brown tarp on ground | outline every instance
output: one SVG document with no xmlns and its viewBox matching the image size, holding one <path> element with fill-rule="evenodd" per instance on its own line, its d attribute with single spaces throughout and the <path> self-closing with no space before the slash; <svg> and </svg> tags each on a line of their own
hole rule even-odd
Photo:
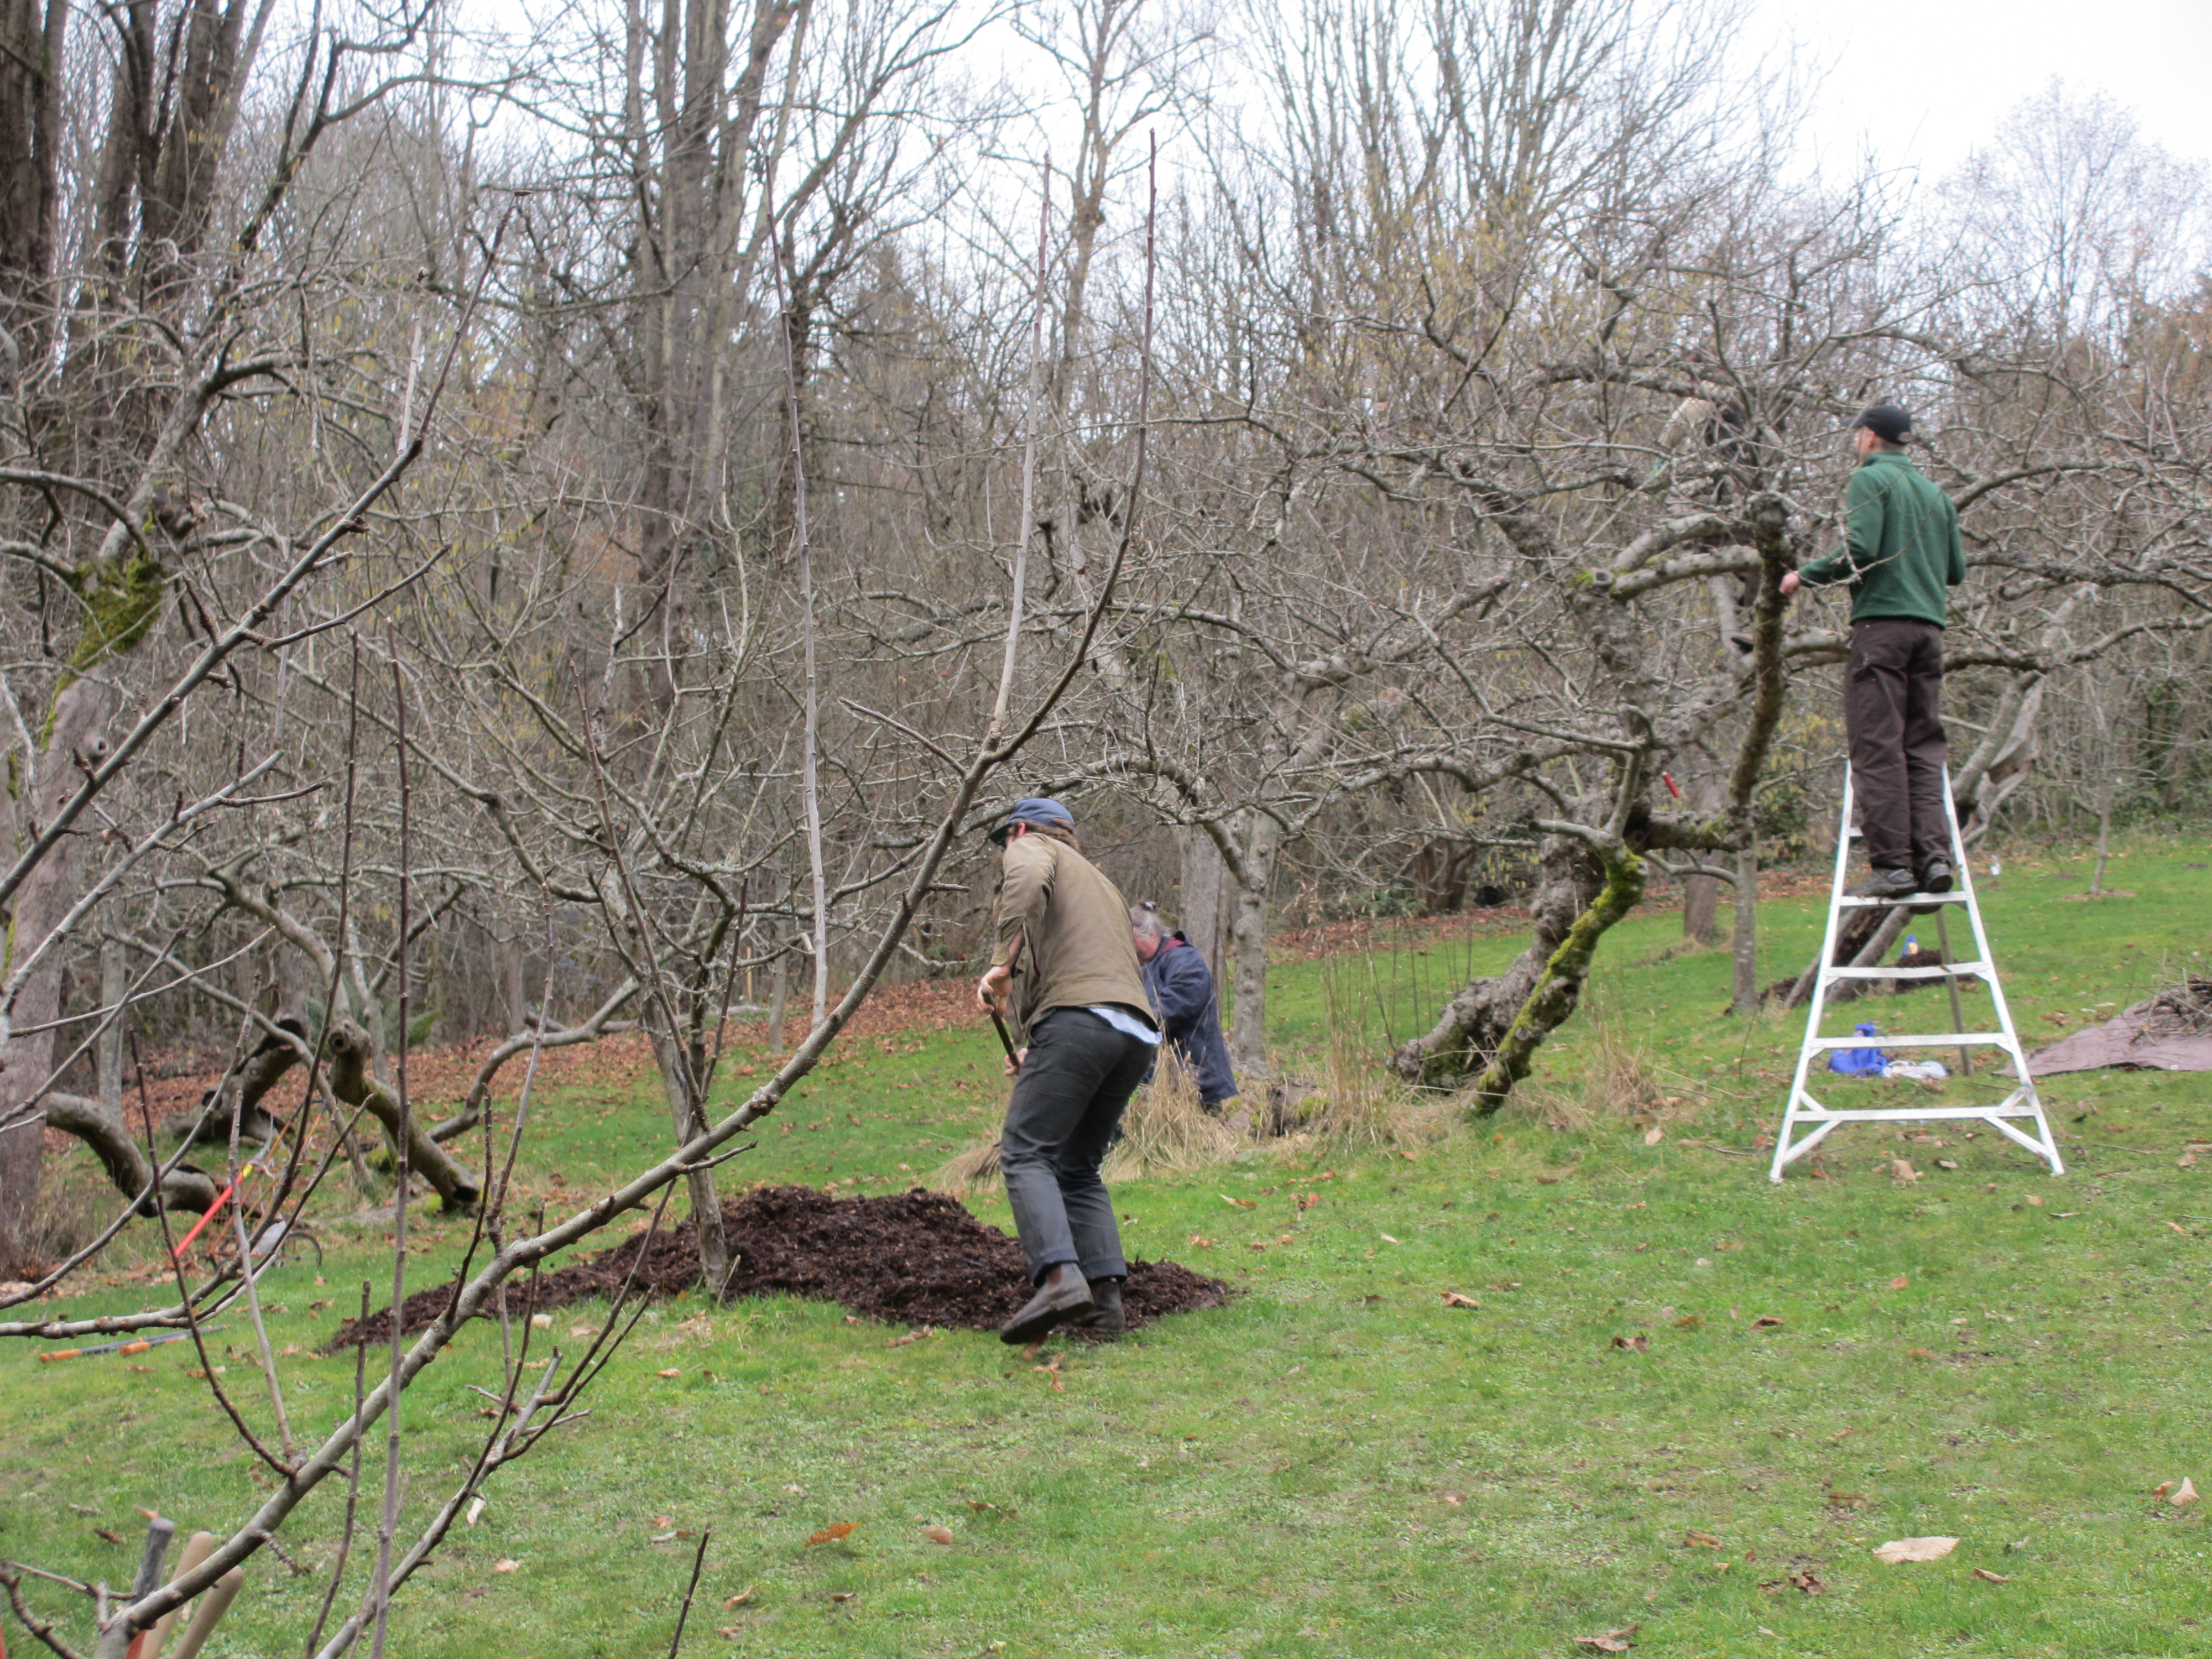
<svg viewBox="0 0 2212 1659">
<path fill-rule="evenodd" d="M 2212 979 L 2192 977 L 2185 983 L 2162 992 L 2100 1026 L 2084 1029 L 2027 1057 L 2031 1074 L 2038 1076 L 2109 1067 L 2124 1067 L 2212 1073 Z"/>
</svg>

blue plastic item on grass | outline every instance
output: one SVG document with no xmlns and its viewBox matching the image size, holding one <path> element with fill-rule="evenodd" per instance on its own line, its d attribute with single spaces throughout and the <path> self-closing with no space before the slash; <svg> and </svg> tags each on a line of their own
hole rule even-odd
<svg viewBox="0 0 2212 1659">
<path fill-rule="evenodd" d="M 1828 1068 L 1836 1073 L 1849 1075 L 1881 1075 L 1889 1062 L 1889 1057 L 1878 1048 L 1869 1047 L 1835 1051 L 1831 1057 Z M 1875 1038 L 1880 1035 L 1876 1025 L 1871 1022 L 1856 1024 L 1854 1030 L 1860 1037 Z"/>
</svg>

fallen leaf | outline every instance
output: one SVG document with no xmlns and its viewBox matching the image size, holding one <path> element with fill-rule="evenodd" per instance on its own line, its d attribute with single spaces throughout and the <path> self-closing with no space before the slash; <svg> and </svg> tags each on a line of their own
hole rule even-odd
<svg viewBox="0 0 2212 1659">
<path fill-rule="evenodd" d="M 1779 1327 L 1785 1322 L 1779 1317 L 1770 1316 L 1761 1316 L 1751 1321 L 1751 1328 L 1755 1329 Z"/>
<path fill-rule="evenodd" d="M 568 1334 L 574 1338 L 585 1338 L 596 1334 L 597 1327 L 587 1324 L 579 1324 L 570 1327 Z"/>
<path fill-rule="evenodd" d="M 2025 1201 L 2028 1206 L 2039 1207 L 2043 1206 L 2045 1201 L 2041 1196 L 2030 1194 L 2025 1196 Z"/>
<path fill-rule="evenodd" d="M 1662 1140 L 1664 1133 L 1662 1127 L 1656 1124 L 1646 1130 L 1643 1137 L 1643 1144 L 1648 1146 L 1656 1146 Z"/>
<path fill-rule="evenodd" d="M 1451 1289 L 1443 1292 L 1443 1304 L 1448 1307 L 1460 1307 L 1479 1310 L 1482 1305 L 1479 1301 Z"/>
<path fill-rule="evenodd" d="M 901 1337 L 890 1340 L 884 1345 L 888 1349 L 911 1344 L 933 1336 L 938 1334 L 933 1327 L 925 1325 Z"/>
<path fill-rule="evenodd" d="M 2008 1576 L 1998 1574 L 1982 1567 L 1977 1566 L 1972 1570 L 1971 1577 L 1982 1581 L 1993 1583 L 2002 1583 L 2008 1582 Z"/>
<path fill-rule="evenodd" d="M 1864 1495 L 1852 1492 L 1830 1492 L 1826 1497 L 1825 1501 L 1829 1507 L 1856 1510 L 1865 1506 L 1869 1501 Z"/>
<path fill-rule="evenodd" d="M 123 1540 L 120 1535 L 106 1528 L 96 1527 L 93 1529 L 96 1536 L 109 1543 L 120 1544 Z"/>
<path fill-rule="evenodd" d="M 1650 1345 L 1648 1337 L 1639 1333 L 1632 1337 L 1613 1336 L 1611 1346 L 1614 1348 L 1642 1352 L 1649 1350 Z"/>
<path fill-rule="evenodd" d="M 1677 1319 L 1673 1322 L 1674 1328 L 1692 1330 L 1701 1328 L 1705 1322 L 1700 1316 L 1688 1315 Z"/>
<path fill-rule="evenodd" d="M 831 1592 L 829 1598 L 834 1602 L 844 1602 L 854 1598 L 855 1592 Z"/>
<path fill-rule="evenodd" d="M 1637 1624 L 1612 1630 L 1602 1635 L 1573 1638 L 1574 1644 L 1607 1653 L 1626 1652 L 1634 1645 L 1632 1639 L 1639 1627 Z"/>
<path fill-rule="evenodd" d="M 2192 1167 L 2197 1161 L 2197 1154 L 2192 1151 L 2184 1152 L 2177 1160 L 2177 1167 L 2183 1168 Z"/>
<path fill-rule="evenodd" d="M 494 1563 L 491 1571 L 495 1573 L 503 1574 L 511 1574 L 519 1570 L 520 1563 L 515 1559 L 504 1558 Z"/>
<path fill-rule="evenodd" d="M 1401 1242 L 1395 1237 L 1386 1232 L 1379 1232 L 1378 1236 L 1385 1241 L 1396 1244 Z"/>
<path fill-rule="evenodd" d="M 838 1541 L 848 1536 L 857 1529 L 857 1522 L 838 1522 L 829 1524 L 809 1537 L 805 1541 L 808 1547 L 828 1542 Z"/>
<path fill-rule="evenodd" d="M 980 1513 L 995 1510 L 998 1506 L 987 1501 L 969 1498 L 965 1500 L 971 1510 Z"/>
<path fill-rule="evenodd" d="M 1256 1207 L 1256 1200 L 1235 1198 L 1226 1194 L 1217 1194 L 1225 1203 L 1242 1208 L 1249 1208 Z"/>
<path fill-rule="evenodd" d="M 1948 1536 L 1926 1536 L 1893 1540 L 1875 1548 L 1872 1553 L 1876 1559 L 1887 1565 L 1935 1561 L 1948 1556 L 1958 1546 L 1959 1539 Z"/>
<path fill-rule="evenodd" d="M 1934 1359 L 1934 1356 L 1931 1350 L 1923 1347 L 1910 1350 L 1907 1358 L 1924 1361 Z"/>
<path fill-rule="evenodd" d="M 647 1541 L 656 1544 L 675 1540 L 678 1536 L 678 1531 L 672 1530 L 651 1536 Z"/>
<path fill-rule="evenodd" d="M 1906 1159 L 1898 1158 L 1892 1161 L 1891 1170 L 1893 1179 L 1899 1183 L 1909 1183 L 1916 1182 L 1922 1178 L 1922 1175 Z"/>
<path fill-rule="evenodd" d="M 716 1634 L 720 1638 L 726 1640 L 735 1640 L 744 1634 L 744 1627 L 738 1626 L 716 1627 Z"/>
<path fill-rule="evenodd" d="M 922 1537 L 939 1545 L 949 1547 L 954 1543 L 954 1535 L 949 1528 L 939 1524 L 933 1524 L 921 1528 Z"/>
<path fill-rule="evenodd" d="M 554 1321 L 550 1314 L 540 1313 L 531 1316 L 530 1325 L 533 1329 L 549 1330 L 552 1328 Z"/>
<path fill-rule="evenodd" d="M 2164 1497 L 2173 1491 L 2177 1483 L 2170 1480 L 2161 1483 L 2153 1489 L 2151 1495 L 2154 1497 Z"/>
<path fill-rule="evenodd" d="M 1909 1285 L 1909 1278 L 1905 1275 L 1900 1274 L 1893 1279 L 1889 1285 L 1892 1290 L 1902 1290 L 1907 1288 Z"/>
<path fill-rule="evenodd" d="M 2184 1236 L 2188 1236 L 2187 1229 L 2179 1224 L 2169 1220 L 2166 1224 L 2172 1230 Z"/>
<path fill-rule="evenodd" d="M 1955 1171 L 1960 1167 L 1957 1161 L 1940 1158 L 1936 1161 L 1937 1168 L 1948 1171 Z"/>
<path fill-rule="evenodd" d="M 1817 1595 L 1822 1593 L 1825 1588 L 1823 1582 L 1808 1569 L 1789 1576 L 1788 1583 L 1807 1595 Z"/>
<path fill-rule="evenodd" d="M 749 1602 L 757 1593 L 757 1585 L 749 1587 L 744 1590 L 725 1600 L 722 1604 L 726 1609 L 734 1607 Z"/>
<path fill-rule="evenodd" d="M 659 1370 L 656 1374 L 659 1378 L 672 1378 L 681 1375 L 680 1368 L 668 1368 Z"/>
<path fill-rule="evenodd" d="M 1720 1541 L 1715 1535 L 1692 1529 L 1686 1531 L 1683 1540 L 1683 1547 L 1717 1549 L 1722 1547 Z"/>
<path fill-rule="evenodd" d="M 2190 1479 L 2185 1477 L 2167 1499 L 2169 1504 L 2177 1507 L 2181 1507 L 2198 1501 L 2199 1495 Z"/>
</svg>

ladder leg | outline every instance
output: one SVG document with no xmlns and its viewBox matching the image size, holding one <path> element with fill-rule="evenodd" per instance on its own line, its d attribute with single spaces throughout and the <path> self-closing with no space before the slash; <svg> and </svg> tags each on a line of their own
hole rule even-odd
<svg viewBox="0 0 2212 1659">
<path fill-rule="evenodd" d="M 1947 975 L 1945 981 L 1948 994 L 1954 1029 L 1962 1031 L 1967 1029 L 1964 1019 L 1962 1002 L 1956 975 Z M 1937 908 L 1936 917 L 1940 957 L 1943 964 L 1948 966 L 1953 959 L 1946 919 L 1942 908 Z M 1971 1075 L 1972 1063 L 1969 1049 L 1962 1043 L 1959 1051 L 1962 1075 Z"/>
<path fill-rule="evenodd" d="M 1819 1036 L 1829 991 L 1839 971 L 1833 963 L 1850 854 L 1852 780 L 1846 765 L 1836 861 L 1820 955 L 1817 959 L 1805 1029 L 1770 1168 L 1770 1181 L 1780 1182 L 1786 1166 L 1814 1148 L 1843 1121 L 1904 1122 L 1982 1119 L 2005 1138 L 2045 1159 L 2053 1176 L 2064 1176 L 2065 1168 L 2004 996 L 1976 896 L 1947 770 L 1943 781 L 1944 809 L 1960 884 L 1955 901 L 1963 905 L 1973 939 L 1976 970 L 1987 982 L 1996 1016 L 1994 1029 L 1983 1034 L 2005 1054 L 2018 1073 L 2019 1088 L 1992 1106 L 1872 1107 L 1826 1103 L 1809 1091 L 1809 1075 L 1814 1058 L 1852 1041 Z M 1972 1064 L 1961 998 L 1955 974 L 1945 973 L 1954 1030 L 1923 1038 L 1923 1042 L 1960 1041 L 1962 1073 L 1972 1074 Z M 1942 964 L 1947 970 L 1955 965 L 1942 905 L 1935 908 Z M 2033 1120 L 2033 1134 L 2018 1125 L 2022 1119 Z"/>
</svg>

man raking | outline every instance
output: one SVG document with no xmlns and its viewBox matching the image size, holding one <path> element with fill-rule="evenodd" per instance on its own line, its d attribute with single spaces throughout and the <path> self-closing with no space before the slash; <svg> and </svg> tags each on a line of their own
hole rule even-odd
<svg viewBox="0 0 2212 1659">
<path fill-rule="evenodd" d="M 1845 544 L 1832 554 L 1784 575 L 1780 592 L 1849 582 L 1852 597 L 1850 641 L 1844 674 L 1844 699 L 1853 785 L 1871 875 L 1852 896 L 1881 898 L 1949 891 L 1954 880 L 1942 792 L 1948 738 L 1940 716 L 1948 592 L 1966 576 L 1956 510 L 1948 497 L 1907 459 L 1903 447 L 1911 427 L 1907 411 L 1892 404 L 1869 407 L 1853 424 L 1853 448 L 1859 463 L 1847 489 Z"/>
<path fill-rule="evenodd" d="M 1071 813 L 1051 799 L 1027 798 L 989 833 L 1004 851 L 994 962 L 976 987 L 978 1004 L 989 1012 L 1006 1006 L 1018 1047 L 1006 1063 L 1015 1082 L 1000 1138 L 1000 1164 L 1034 1295 L 1000 1332 L 1009 1344 L 1035 1340 L 1062 1322 L 1108 1334 L 1127 1328 L 1121 1287 L 1127 1274 L 1112 1205 L 1099 1171 L 1129 1097 L 1150 1069 L 1160 1031 L 1150 1012 L 1122 895 L 1080 852 Z"/>
<path fill-rule="evenodd" d="M 1131 910 L 1132 936 L 1152 1007 L 1162 1024 L 1166 1044 L 1192 1076 L 1203 1110 L 1215 1115 L 1239 1091 L 1220 1027 L 1213 981 L 1208 965 L 1182 932 L 1167 928 L 1161 920 L 1156 904 L 1147 902 Z"/>
</svg>

